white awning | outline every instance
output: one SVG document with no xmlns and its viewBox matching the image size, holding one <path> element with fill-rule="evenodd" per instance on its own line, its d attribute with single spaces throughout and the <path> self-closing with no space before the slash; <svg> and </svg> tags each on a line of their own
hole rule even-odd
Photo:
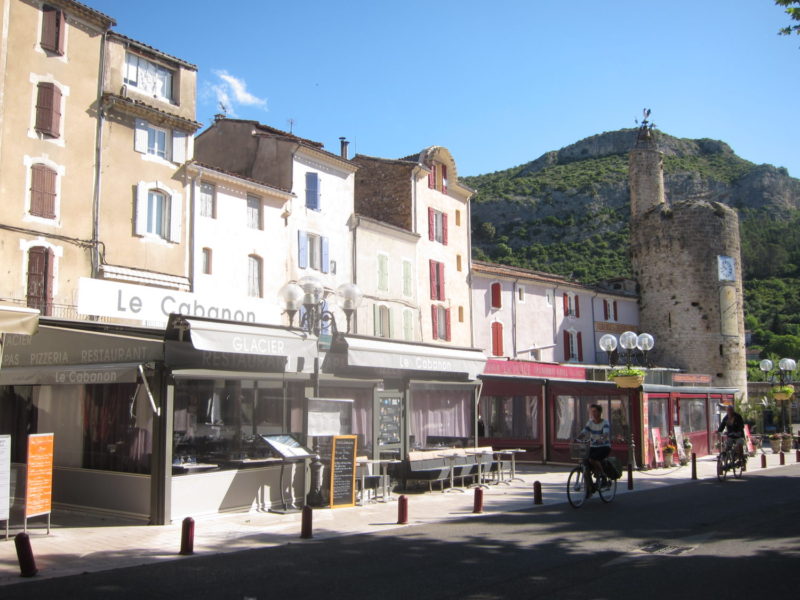
<svg viewBox="0 0 800 600">
<path fill-rule="evenodd" d="M 481 350 L 439 347 L 417 344 L 410 344 L 374 339 L 355 338 L 346 335 L 348 366 L 354 366 L 443 373 L 462 373 L 467 375 L 468 379 L 474 380 L 482 372 L 487 359 Z"/>
<path fill-rule="evenodd" d="M 4 305 L 0 305 L 0 333 L 22 334 L 31 336 L 37 332 L 40 312 L 34 309 Z"/>
<path fill-rule="evenodd" d="M 191 335 L 192 346 L 199 350 L 240 354 L 288 357 L 290 364 L 289 371 L 297 371 L 294 366 L 298 358 L 303 358 L 301 371 L 309 370 L 313 365 L 313 360 L 317 353 L 317 339 L 302 331 L 273 327 L 204 321 L 186 318 Z"/>
</svg>

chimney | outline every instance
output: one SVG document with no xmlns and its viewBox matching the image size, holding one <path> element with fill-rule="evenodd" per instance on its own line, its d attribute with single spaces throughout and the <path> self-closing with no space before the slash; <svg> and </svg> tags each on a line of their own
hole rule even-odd
<svg viewBox="0 0 800 600">
<path fill-rule="evenodd" d="M 347 141 L 345 137 L 340 137 L 340 154 L 343 159 L 348 160 L 348 151 L 349 141 Z"/>
</svg>

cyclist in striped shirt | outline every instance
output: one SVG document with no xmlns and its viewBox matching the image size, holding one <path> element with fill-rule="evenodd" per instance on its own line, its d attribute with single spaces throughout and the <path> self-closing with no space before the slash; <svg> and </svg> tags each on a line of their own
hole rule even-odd
<svg viewBox="0 0 800 600">
<path fill-rule="evenodd" d="M 610 425 L 607 419 L 602 418 L 602 406 L 593 403 L 590 407 L 590 418 L 579 435 L 578 437 L 582 439 L 589 439 L 590 446 L 587 461 L 597 477 L 598 481 L 605 483 L 606 479 L 604 471 L 601 464 L 603 460 L 609 456 L 611 450 L 610 433 Z"/>
</svg>

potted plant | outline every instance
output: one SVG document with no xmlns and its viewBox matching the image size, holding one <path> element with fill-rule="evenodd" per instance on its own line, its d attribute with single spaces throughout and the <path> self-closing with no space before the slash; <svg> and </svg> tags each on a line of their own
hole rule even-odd
<svg viewBox="0 0 800 600">
<path fill-rule="evenodd" d="M 669 467 L 673 466 L 673 458 L 676 451 L 676 447 L 671 444 L 667 444 L 669 445 L 664 446 L 662 450 L 664 459 L 664 467 Z"/>
<path fill-rule="evenodd" d="M 791 397 L 795 390 L 793 385 L 780 385 L 772 388 L 772 394 L 775 399 L 782 401 L 787 400 Z"/>
<path fill-rule="evenodd" d="M 618 388 L 637 388 L 641 386 L 644 380 L 645 372 L 643 369 L 628 367 L 614 368 L 609 374 L 608 378 L 614 381 Z"/>
<path fill-rule="evenodd" d="M 788 433 L 783 433 L 781 441 L 781 451 L 786 453 L 792 451 L 792 435 Z"/>
<path fill-rule="evenodd" d="M 769 438 L 770 445 L 773 453 L 777 454 L 781 451 L 782 441 L 782 434 L 774 433 L 769 435 L 768 440 Z"/>
</svg>

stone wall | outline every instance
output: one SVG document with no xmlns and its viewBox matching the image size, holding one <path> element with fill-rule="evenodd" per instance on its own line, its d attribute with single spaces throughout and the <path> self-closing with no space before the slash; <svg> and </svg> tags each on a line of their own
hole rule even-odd
<svg viewBox="0 0 800 600">
<path fill-rule="evenodd" d="M 351 161 L 360 167 L 355 176 L 355 213 L 382 221 L 409 231 L 413 231 L 412 198 L 412 173 L 416 163 L 393 160 L 387 160 L 357 155 Z"/>
</svg>

